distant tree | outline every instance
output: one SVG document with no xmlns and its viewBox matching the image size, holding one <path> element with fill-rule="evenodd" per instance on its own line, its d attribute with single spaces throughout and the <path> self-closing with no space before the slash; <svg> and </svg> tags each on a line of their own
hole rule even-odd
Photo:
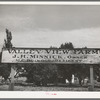
<svg viewBox="0 0 100 100">
<path fill-rule="evenodd" d="M 94 66 L 94 79 L 98 81 L 99 83 L 100 81 L 100 64 L 96 65 L 92 65 Z"/>
<path fill-rule="evenodd" d="M 0 51 L 0 76 L 2 76 L 5 80 L 5 82 L 8 78 L 10 74 L 10 68 L 8 64 L 2 64 L 1 62 L 1 58 L 2 54 L 1 56 L 2 53 Z"/>
<path fill-rule="evenodd" d="M 4 77 L 5 80 L 7 80 L 10 74 L 11 68 L 10 64 L 1 64 L 1 60 L 2 54 L 1 56 L 2 52 L 0 52 L 0 76 Z M 7 48 L 8 49 L 12 48 L 12 42 L 11 44 L 12 36 L 11 32 L 7 29 L 6 30 L 6 39 L 4 39 L 4 44 L 3 48 Z"/>
<path fill-rule="evenodd" d="M 79 84 L 82 85 L 82 79 L 84 83 L 84 80 L 87 76 L 89 79 L 89 73 L 90 75 L 89 70 L 89 66 L 91 65 L 79 64 L 70 64 L 72 65 L 68 64 L 64 64 L 66 65 L 58 65 L 61 67 L 58 67 L 59 71 L 63 71 L 60 73 L 64 73 L 62 75 L 64 79 L 68 79 L 68 80 L 71 86 L 72 73 L 73 74 L 77 77 L 78 77 L 79 81 Z M 72 43 L 70 41 L 69 43 L 61 44 L 60 48 L 63 49 L 74 49 L 74 47 Z M 99 78 L 100 74 L 99 75 L 100 71 L 100 68 L 98 67 L 93 68 L 95 69 L 95 77 L 98 76 L 98 78 L 99 76 L 98 81 L 100 77 Z M 83 47 L 82 49 L 87 49 L 87 47 Z"/>
<path fill-rule="evenodd" d="M 89 71 L 89 65 L 80 64 L 76 64 L 75 66 L 74 64 L 74 73 L 75 77 L 78 77 L 79 81 L 79 85 L 82 86 L 82 84 L 84 84 L 84 79 L 90 76 L 88 75 L 90 74 Z M 82 82 L 83 80 L 83 83 Z"/>
<path fill-rule="evenodd" d="M 64 80 L 68 79 L 70 86 L 71 84 L 72 76 L 74 67 L 72 66 L 74 65 L 62 64 L 60 65 L 58 65 L 59 74 L 60 73 L 62 73 L 62 76 Z M 59 48 L 62 49 L 74 49 L 74 47 L 72 43 L 70 41 L 69 43 L 61 44 Z"/>
<path fill-rule="evenodd" d="M 0 63 L 1 65 L 1 60 L 2 52 L 0 52 Z"/>
<path fill-rule="evenodd" d="M 11 70 L 9 65 L 7 64 L 0 64 L 0 76 L 2 76 L 5 80 L 5 82 L 8 78 L 10 74 Z"/>
<path fill-rule="evenodd" d="M 49 64 L 33 64 L 29 66 L 28 67 L 29 63 L 26 68 L 25 66 L 25 68 L 27 73 L 27 82 L 30 82 L 35 84 L 39 86 L 40 85 L 46 86 L 48 82 L 52 82 L 57 83 L 57 79 L 56 81 L 57 77 L 57 66 Z"/>
<path fill-rule="evenodd" d="M 87 49 L 86 45 L 85 47 L 81 47 L 84 49 Z"/>
<path fill-rule="evenodd" d="M 50 48 L 56 48 L 58 47 L 53 46 L 50 46 Z"/>
<path fill-rule="evenodd" d="M 69 43 L 61 44 L 62 45 L 58 48 L 65 49 L 73 49 L 74 47 L 72 43 L 70 41 Z"/>
</svg>

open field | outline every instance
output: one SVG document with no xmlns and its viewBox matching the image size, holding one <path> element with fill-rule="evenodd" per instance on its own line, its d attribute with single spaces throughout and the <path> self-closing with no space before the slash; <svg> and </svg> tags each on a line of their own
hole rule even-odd
<svg viewBox="0 0 100 100">
<path fill-rule="evenodd" d="M 88 88 L 86 87 L 55 87 L 57 86 L 44 87 L 40 86 L 39 88 L 39 86 L 35 87 L 31 86 L 14 86 L 14 91 L 88 91 Z M 8 91 L 8 87 L 10 86 L 7 85 L 1 85 L 0 87 L 0 91 Z M 96 88 L 98 87 L 94 88 L 94 91 L 100 91 L 100 88 Z"/>
</svg>

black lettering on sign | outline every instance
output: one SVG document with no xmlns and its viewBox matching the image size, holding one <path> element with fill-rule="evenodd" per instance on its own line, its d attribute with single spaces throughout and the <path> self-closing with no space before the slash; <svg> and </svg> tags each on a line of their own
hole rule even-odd
<svg viewBox="0 0 100 100">
<path fill-rule="evenodd" d="M 12 58 L 16 58 L 16 55 L 13 55 Z"/>
<path fill-rule="evenodd" d="M 29 50 L 31 51 L 28 53 L 33 54 L 36 52 L 34 50 Z"/>
<path fill-rule="evenodd" d="M 39 55 L 41 52 L 41 50 L 36 50 Z"/>
<path fill-rule="evenodd" d="M 91 54 L 91 50 L 86 50 L 85 54 L 86 53 L 87 54 Z"/>
<path fill-rule="evenodd" d="M 44 55 L 44 59 L 48 59 L 48 55 Z"/>
<path fill-rule="evenodd" d="M 46 50 L 46 51 L 48 55 L 51 51 L 52 50 Z"/>
<path fill-rule="evenodd" d="M 27 56 L 25 55 L 21 55 L 21 58 L 25 58 Z"/>
<path fill-rule="evenodd" d="M 79 54 L 84 54 L 83 50 L 79 50 L 78 53 Z"/>
<path fill-rule="evenodd" d="M 15 49 L 12 49 L 8 50 L 10 54 L 11 53 L 14 54 L 12 53 L 17 53 Z"/>
<path fill-rule="evenodd" d="M 98 50 L 92 50 L 92 54 L 98 54 Z"/>
<path fill-rule="evenodd" d="M 30 58 L 35 58 L 35 55 L 30 55 Z"/>
<path fill-rule="evenodd" d="M 69 50 L 63 50 L 63 54 L 68 54 L 69 52 Z"/>
</svg>

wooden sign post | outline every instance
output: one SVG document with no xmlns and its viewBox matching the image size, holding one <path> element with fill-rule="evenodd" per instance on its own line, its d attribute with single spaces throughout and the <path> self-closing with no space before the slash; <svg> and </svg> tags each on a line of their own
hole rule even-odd
<svg viewBox="0 0 100 100">
<path fill-rule="evenodd" d="M 93 71 L 93 67 L 94 66 L 90 65 L 90 80 L 89 91 L 93 91 L 94 89 L 94 78 Z"/>
<path fill-rule="evenodd" d="M 9 91 L 14 91 L 14 76 L 16 71 L 15 67 L 16 66 L 12 64 L 11 67 L 11 71 L 10 75 L 11 79 L 9 86 L 9 90 L 8 88 Z"/>
</svg>

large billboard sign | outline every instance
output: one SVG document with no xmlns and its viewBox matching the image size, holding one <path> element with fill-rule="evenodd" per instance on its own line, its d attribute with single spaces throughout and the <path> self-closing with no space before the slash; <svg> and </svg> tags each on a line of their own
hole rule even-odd
<svg viewBox="0 0 100 100">
<path fill-rule="evenodd" d="M 44 48 L 13 48 L 9 50 L 7 49 L 3 49 L 2 52 L 2 57 L 1 62 L 4 63 L 51 63 L 66 64 L 99 64 L 100 62 L 100 49 L 91 49 L 93 48 L 89 49 L 60 49 Z"/>
</svg>

